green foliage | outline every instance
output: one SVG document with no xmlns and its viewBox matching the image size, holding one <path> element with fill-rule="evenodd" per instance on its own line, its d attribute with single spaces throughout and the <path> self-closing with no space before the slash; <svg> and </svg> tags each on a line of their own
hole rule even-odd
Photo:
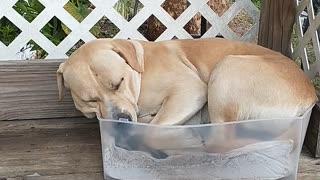
<svg viewBox="0 0 320 180">
<path fill-rule="evenodd" d="M 64 9 L 70 13 L 77 21 L 82 22 L 89 14 L 92 10 L 91 6 L 89 2 L 90 1 L 78 0 L 70 0 L 64 7 Z"/>
<path fill-rule="evenodd" d="M 65 25 L 58 19 L 54 16 L 41 30 L 41 32 L 56 45 L 57 45 L 71 32 L 69 28 Z M 31 22 L 43 11 L 45 7 L 37 0 L 18 0 L 16 4 L 12 7 L 29 22 Z M 69 0 L 64 7 L 77 21 L 82 22 L 90 13 L 95 7 L 89 0 Z M 120 30 L 108 19 L 104 17 L 93 27 L 91 28 L 90 32 L 98 38 L 105 37 L 114 37 Z M 119 0 L 114 7 L 123 17 L 129 21 L 143 6 L 141 3 L 135 0 Z M 21 31 L 5 17 L 0 20 L 0 39 L 5 45 L 9 45 Z M 33 50 L 38 50 L 37 54 L 40 53 L 38 57 L 43 57 L 46 55 L 44 51 L 40 50 L 41 48 L 32 40 L 27 43 L 33 45 Z M 261 0 L 251 0 L 259 9 L 261 6 Z M 81 43 L 77 43 L 75 46 L 81 45 Z"/>
<path fill-rule="evenodd" d="M 119 0 L 115 5 L 114 7 L 117 11 L 120 14 L 127 20 L 129 21 L 139 10 L 143 8 L 143 6 L 139 1 L 133 0 Z"/>
<path fill-rule="evenodd" d="M 128 20 L 130 17 L 132 12 L 131 11 L 130 7 L 132 6 L 132 1 L 134 0 L 119 0 L 115 5 L 114 7 L 124 18 Z"/>
<path fill-rule="evenodd" d="M 79 47 L 84 44 L 86 43 L 82 40 L 80 40 L 66 53 L 69 57 L 74 51 L 75 53 L 75 50 L 79 48 Z"/>
<path fill-rule="evenodd" d="M 252 0 L 252 1 L 255 5 L 257 8 L 261 9 L 261 0 Z"/>
<path fill-rule="evenodd" d="M 119 28 L 112 23 L 108 18 L 104 16 L 103 18 L 99 20 L 99 21 L 90 31 L 95 37 L 100 38 L 112 38 L 120 31 Z"/>
<path fill-rule="evenodd" d="M 98 24 L 98 22 L 94 27 L 90 29 L 90 32 L 96 37 L 102 37 L 100 36 L 101 30 L 101 28 Z"/>
<path fill-rule="evenodd" d="M 17 35 L 21 33 L 21 30 L 19 29 L 5 17 L 4 16 L 1 20 L 0 18 L 0 39 L 4 44 L 8 46 L 16 37 Z"/>
<path fill-rule="evenodd" d="M 54 17 L 41 29 L 41 32 L 51 41 L 56 45 L 58 45 L 67 35 L 67 34 L 63 29 L 62 27 L 64 26 L 58 18 Z M 67 31 L 67 32 L 71 32 L 70 31 L 69 29 L 65 31 Z M 65 28 L 67 28 L 66 25 Z"/>
<path fill-rule="evenodd" d="M 58 18 L 54 17 L 41 29 L 41 33 L 42 33 L 51 41 L 57 46 L 71 31 L 68 27 L 61 22 Z M 42 12 L 45 7 L 37 0 L 18 0 L 16 4 L 12 7 L 29 22 L 31 22 Z M 94 7 L 88 0 L 70 0 L 64 7 L 76 20 L 80 22 L 84 20 L 86 16 L 88 16 Z M 12 23 L 5 17 L 0 20 L 0 39 L 5 45 L 9 45 L 21 31 Z M 41 58 L 47 55 L 32 39 L 27 45 L 32 45 L 32 50 L 37 50 L 37 57 Z M 93 27 L 94 31 L 98 34 L 100 34 L 96 32 L 99 31 L 99 27 Z"/>
<path fill-rule="evenodd" d="M 64 7 L 65 10 L 79 22 L 82 22 L 90 13 L 93 9 L 95 7 L 88 2 L 90 1 L 84 0 L 70 0 Z M 97 25 L 95 25 L 90 31 L 91 33 L 97 37 L 99 36 L 100 31 L 100 27 Z M 68 33 L 69 35 L 70 31 L 68 31 L 67 27 L 63 25 L 62 28 L 67 35 Z"/>
<path fill-rule="evenodd" d="M 36 51 L 36 57 L 34 58 L 39 59 L 43 59 L 48 55 L 47 52 L 46 52 L 36 43 L 32 40 L 31 39 L 28 43 L 28 46 L 32 48 L 31 49 L 30 51 Z"/>
<path fill-rule="evenodd" d="M 22 0 L 18 0 L 18 2 L 12 7 L 29 22 L 31 22 L 43 11 L 44 7 L 38 0 L 27 0 L 29 1 Z"/>
<path fill-rule="evenodd" d="M 18 0 L 16 4 L 13 7 L 15 10 L 29 22 L 31 22 L 42 12 L 45 7 L 37 0 Z M 32 40 L 27 43 L 28 46 L 32 45 L 32 50 L 36 50 L 39 57 L 41 58 L 47 55 L 46 54 L 33 40 Z M 47 34 L 49 34 L 48 32 Z"/>
<path fill-rule="evenodd" d="M 68 27 L 61 22 L 57 17 L 53 17 L 40 31 L 52 42 L 56 45 L 60 44 L 60 43 L 71 31 Z M 18 0 L 16 4 L 12 7 L 29 22 L 31 22 L 43 11 L 45 7 L 37 0 Z M 90 1 L 86 0 L 69 0 L 63 8 L 71 14 L 78 22 L 82 22 L 90 13 L 95 7 Z M 98 38 L 105 37 L 113 37 L 120 31 L 111 21 L 104 17 L 93 27 L 91 28 L 90 32 Z M 5 45 L 9 45 L 21 31 L 5 17 L 0 20 L 0 39 Z M 119 0 L 114 7 L 123 17 L 129 20 L 134 16 L 135 11 L 142 8 L 140 4 L 136 4 L 136 0 Z M 33 40 L 30 40 L 27 45 L 32 47 L 32 50 L 36 50 L 37 57 L 41 58 L 47 56 L 46 52 L 41 49 Z M 74 50 L 76 47 L 81 46 L 81 43 L 77 43 L 72 49 Z M 136 9 L 135 10 L 135 5 L 138 5 Z"/>
</svg>

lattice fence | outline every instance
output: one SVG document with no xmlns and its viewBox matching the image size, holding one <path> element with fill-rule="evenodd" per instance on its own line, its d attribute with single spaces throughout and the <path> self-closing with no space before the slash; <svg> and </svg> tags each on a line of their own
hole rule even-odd
<svg viewBox="0 0 320 180">
<path fill-rule="evenodd" d="M 319 37 L 318 35 L 320 23 L 320 13 L 318 13 L 318 8 L 320 8 L 320 2 L 318 5 L 310 0 L 296 0 L 297 4 L 297 13 L 295 27 L 293 35 L 292 50 L 292 55 L 293 59 L 300 63 L 303 69 L 310 79 L 313 79 L 315 85 L 320 87 L 319 75 L 320 65 L 320 60 Z"/>
<path fill-rule="evenodd" d="M 146 40 L 146 38 L 140 33 L 139 28 L 153 14 L 166 28 L 164 32 L 155 40 L 157 41 L 166 40 L 174 38 L 184 39 L 193 37 L 185 30 L 184 26 L 198 13 L 207 20 L 207 23 L 212 25 L 201 37 L 213 37 L 220 34 L 225 38 L 246 41 L 253 41 L 256 39 L 259 25 L 259 10 L 254 6 L 250 0 L 236 0 L 228 10 L 221 16 L 217 15 L 208 5 L 208 0 L 188 0 L 189 6 L 179 17 L 175 19 L 168 14 L 162 7 L 165 0 L 139 0 L 143 7 L 133 18 L 129 20 L 123 17 L 114 7 L 118 0 L 89 0 L 95 7 L 86 18 L 79 22 L 65 10 L 65 6 L 69 0 L 37 0 L 43 5 L 44 9 L 36 18 L 29 22 L 13 8 L 16 4 L 18 0 L 2 0 L 0 7 L 0 19 L 5 18 L 14 24 L 21 32 L 8 46 L 0 41 L 0 60 L 14 60 L 26 58 L 25 52 L 26 44 L 32 40 L 44 50 L 48 54 L 45 59 L 60 58 L 66 58 L 69 50 L 80 41 L 87 42 L 96 38 L 90 31 L 95 25 L 100 20 L 105 17 L 115 25 L 119 30 L 115 36 L 110 35 L 110 38 L 126 38 Z M 71 32 L 57 45 L 44 36 L 41 31 L 50 20 L 55 17 L 60 20 Z M 229 24 L 233 19 L 239 15 L 241 11 L 245 11 L 250 18 L 252 23 L 249 29 L 246 33 L 239 35 L 230 28 Z"/>
</svg>

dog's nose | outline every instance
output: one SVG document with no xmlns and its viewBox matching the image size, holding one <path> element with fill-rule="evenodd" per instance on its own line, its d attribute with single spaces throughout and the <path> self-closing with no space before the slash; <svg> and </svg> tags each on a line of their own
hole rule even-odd
<svg viewBox="0 0 320 180">
<path fill-rule="evenodd" d="M 117 107 L 113 107 L 112 112 L 112 119 L 117 120 L 121 119 L 119 118 L 123 119 L 127 119 L 128 121 L 132 121 L 132 117 L 129 112 L 125 110 L 121 110 L 121 109 Z"/>
<path fill-rule="evenodd" d="M 121 119 L 127 119 L 128 121 L 132 121 L 132 117 L 128 114 L 124 113 L 118 113 L 117 115 L 117 119 L 123 118 Z"/>
</svg>

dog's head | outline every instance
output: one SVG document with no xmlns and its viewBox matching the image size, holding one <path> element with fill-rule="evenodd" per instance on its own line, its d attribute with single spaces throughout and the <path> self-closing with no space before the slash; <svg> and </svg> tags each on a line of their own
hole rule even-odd
<svg viewBox="0 0 320 180">
<path fill-rule="evenodd" d="M 66 62 L 60 64 L 57 74 L 57 79 L 59 94 L 59 99 L 62 100 L 64 92 L 64 87 L 69 88 L 76 107 L 79 110 L 88 118 L 94 118 L 96 113 L 103 118 L 112 119 L 126 118 L 133 121 L 137 121 L 137 114 L 138 110 L 137 103 L 139 97 L 141 80 L 140 73 L 144 72 L 143 59 L 143 48 L 141 44 L 136 41 L 104 39 L 99 39 L 87 43 L 74 52 Z"/>
</svg>

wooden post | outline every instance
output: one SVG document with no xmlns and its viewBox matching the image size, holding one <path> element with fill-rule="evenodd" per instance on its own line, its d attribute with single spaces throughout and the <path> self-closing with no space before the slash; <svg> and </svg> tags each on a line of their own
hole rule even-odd
<svg viewBox="0 0 320 180">
<path fill-rule="evenodd" d="M 279 52 L 289 57 L 290 57 L 290 50 L 289 52 L 291 36 L 296 13 L 296 6 L 294 0 L 263 0 L 261 8 L 260 25 L 259 29 L 258 44 L 260 45 Z"/>
<path fill-rule="evenodd" d="M 319 158 L 320 156 L 320 115 L 320 107 L 318 102 L 313 109 L 306 134 L 304 143 L 305 145 L 309 150 L 313 156 Z"/>
</svg>

